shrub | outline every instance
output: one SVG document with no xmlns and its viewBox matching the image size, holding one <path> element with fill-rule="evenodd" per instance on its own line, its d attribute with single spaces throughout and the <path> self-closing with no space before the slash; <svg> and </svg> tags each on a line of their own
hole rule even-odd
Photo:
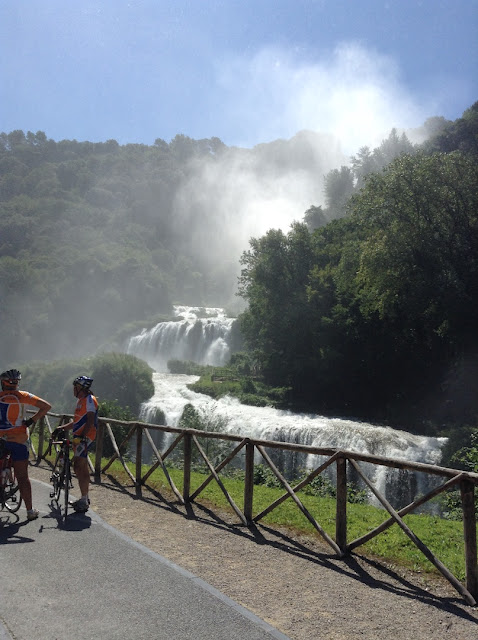
<svg viewBox="0 0 478 640">
<path fill-rule="evenodd" d="M 239 399 L 241 403 L 247 405 L 252 406 L 263 407 L 269 404 L 266 398 L 259 396 L 255 394 L 240 394 Z"/>
<path fill-rule="evenodd" d="M 307 485 L 303 489 L 304 493 L 308 495 L 312 495 L 320 497 L 336 497 L 336 491 L 335 487 L 332 483 L 327 477 L 322 475 L 318 475 Z"/>
<path fill-rule="evenodd" d="M 73 393 L 72 382 L 78 375 L 88 375 L 94 379 L 92 390 L 99 402 L 113 402 L 137 417 L 141 403 L 151 398 L 154 392 L 152 377 L 153 370 L 143 360 L 131 355 L 113 352 L 82 359 L 56 361 L 49 363 L 34 362 L 22 368 L 22 387 L 50 402 L 54 413 L 73 413 L 76 402 Z"/>
<path fill-rule="evenodd" d="M 140 405 L 151 397 L 154 392 L 152 377 L 153 371 L 146 362 L 132 355 L 112 352 L 101 354 L 92 359 L 91 376 L 94 380 L 94 390 L 100 401 L 113 401 L 123 408 L 131 411 L 135 416 L 139 415 Z"/>
<path fill-rule="evenodd" d="M 135 418 L 128 407 L 124 408 L 114 401 L 104 401 L 99 403 L 98 414 L 101 417 L 127 421 L 125 422 L 133 421 Z M 127 446 L 120 447 L 130 429 L 127 425 L 121 426 L 116 425 L 112 427 L 116 442 L 122 454 L 127 450 Z M 110 438 L 106 434 L 103 445 L 103 457 L 110 457 L 114 454 L 114 449 Z"/>
<path fill-rule="evenodd" d="M 276 476 L 269 467 L 265 465 L 260 464 L 254 466 L 254 476 L 253 480 L 254 484 L 259 485 L 263 485 L 269 487 L 282 487 L 282 484 Z"/>
</svg>

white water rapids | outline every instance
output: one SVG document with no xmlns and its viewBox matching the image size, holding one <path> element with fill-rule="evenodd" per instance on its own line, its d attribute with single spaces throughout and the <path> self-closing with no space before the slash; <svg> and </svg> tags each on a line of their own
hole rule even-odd
<svg viewBox="0 0 478 640">
<path fill-rule="evenodd" d="M 321 447 L 330 447 L 410 461 L 439 464 L 444 439 L 414 435 L 404 431 L 347 419 L 279 410 L 269 407 L 255 407 L 240 404 L 236 398 L 228 397 L 216 401 L 207 396 L 195 393 L 186 387 L 198 377 L 166 373 L 165 363 L 172 357 L 177 359 L 182 352 L 201 354 L 201 358 L 195 361 L 216 365 L 224 364 L 229 355 L 227 340 L 233 320 L 217 314 L 218 310 L 209 310 L 215 317 L 198 319 L 194 309 L 178 307 L 185 320 L 181 322 L 161 323 L 152 329 L 132 338 L 126 350 L 146 360 L 157 371 L 153 375 L 155 390 L 153 397 L 142 406 L 141 421 L 154 423 L 155 412 L 160 409 L 164 412 L 166 425 L 177 426 L 186 404 L 192 404 L 206 424 L 219 425 L 222 432 L 259 439 L 297 443 Z M 364 469 L 380 491 L 395 505 L 410 501 L 417 495 L 427 492 L 437 481 L 425 474 L 402 472 L 386 467 L 365 465 Z M 316 456 L 306 456 L 302 454 L 289 454 L 280 458 L 279 463 L 284 473 L 289 476 L 306 467 L 318 466 Z"/>
<path fill-rule="evenodd" d="M 167 361 L 174 359 L 218 366 L 226 365 L 231 354 L 229 339 L 234 319 L 227 317 L 221 308 L 203 308 L 179 306 L 174 306 L 175 315 L 183 320 L 158 323 L 153 329 L 145 329 L 138 335 L 130 338 L 127 347 L 127 352 L 145 360 L 153 368 L 157 371 L 167 372 Z M 200 313 L 206 317 L 199 317 Z"/>
</svg>

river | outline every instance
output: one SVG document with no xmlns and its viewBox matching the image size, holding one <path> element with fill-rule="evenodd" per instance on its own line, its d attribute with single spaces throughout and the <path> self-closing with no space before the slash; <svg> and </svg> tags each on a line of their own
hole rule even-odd
<svg viewBox="0 0 478 640">
<path fill-rule="evenodd" d="M 221 309 L 202 309 L 187 307 L 176 307 L 176 314 L 184 319 L 179 321 L 162 323 L 131 338 L 126 351 L 144 359 L 156 370 L 153 376 L 155 391 L 153 397 L 142 406 L 141 420 L 152 422 L 158 408 L 163 411 L 167 425 L 177 426 L 186 404 L 193 405 L 206 428 L 210 424 L 212 430 L 260 439 L 306 444 L 318 447 L 332 447 L 404 460 L 439 464 L 445 439 L 415 435 L 403 430 L 348 419 L 280 410 L 269 407 L 254 407 L 241 404 L 233 396 L 216 400 L 190 390 L 187 385 L 198 379 L 194 377 L 167 373 L 167 360 L 176 358 L 220 366 L 226 364 L 230 356 L 229 338 L 233 322 Z M 436 480 L 422 473 L 399 472 L 385 467 L 370 467 L 374 483 L 395 506 L 429 490 Z M 281 461 L 282 471 L 290 478 L 302 468 L 315 466 L 318 461 L 315 456 L 291 455 Z"/>
</svg>

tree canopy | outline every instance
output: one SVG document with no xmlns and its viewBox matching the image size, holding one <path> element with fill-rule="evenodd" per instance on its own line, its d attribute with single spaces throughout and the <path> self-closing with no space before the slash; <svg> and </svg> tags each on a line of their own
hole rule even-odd
<svg viewBox="0 0 478 640">
<path fill-rule="evenodd" d="M 394 147 L 405 147 L 390 163 L 363 176 L 363 185 L 359 190 L 348 172 L 333 172 L 325 187 L 345 181 L 348 186 L 340 192 L 350 194 L 340 204 L 347 214 L 325 225 L 310 225 L 314 209 L 309 209 L 304 218 L 306 224 L 295 224 L 288 234 L 271 230 L 263 238 L 251 240 L 249 251 L 243 253 L 240 294 L 248 301 L 248 307 L 241 317 L 241 326 L 246 340 L 270 385 L 288 386 L 293 396 L 326 411 L 338 411 L 391 422 L 411 422 L 446 419 L 474 420 L 478 414 L 477 396 L 468 392 L 463 372 L 478 371 L 478 166 L 472 145 L 459 135 L 454 149 L 440 150 L 440 140 L 450 143 L 450 132 L 463 131 L 457 123 L 422 148 L 412 147 L 393 134 Z M 375 155 L 362 151 L 360 163 L 361 168 Z"/>
<path fill-rule="evenodd" d="M 269 384 L 289 390 L 292 399 L 309 407 L 396 423 L 435 420 L 476 420 L 478 405 L 472 383 L 478 377 L 478 169 L 478 106 L 477 102 L 455 122 L 431 117 L 420 132 L 430 137 L 420 146 L 395 129 L 376 149 L 361 148 L 348 164 L 325 171 L 326 138 L 304 131 L 289 141 L 279 140 L 250 150 L 227 148 L 219 139 L 193 140 L 181 134 L 168 143 L 158 138 L 153 146 L 49 140 L 44 132 L 0 133 L 0 283 L 3 360 L 9 364 L 95 353 L 119 330 L 142 318 L 149 323 L 170 313 L 173 302 L 216 306 L 223 305 L 240 265 L 239 292 L 248 307 L 241 317 L 242 331 L 255 364 Z M 240 226 L 236 203 L 223 198 L 216 184 L 217 210 L 208 218 L 202 195 L 206 186 L 196 177 L 200 165 L 206 180 L 220 166 L 225 177 L 230 169 L 247 167 L 275 185 L 293 166 L 295 178 L 303 171 L 312 171 L 323 191 L 323 204 L 312 204 L 288 232 L 271 228 L 261 237 L 252 239 L 244 255 L 215 261 L 211 257 L 223 245 L 226 233 L 234 236 Z M 106 363 L 122 376 L 122 363 Z"/>
<path fill-rule="evenodd" d="M 330 166 L 317 151 L 317 144 L 326 147 L 328 141 L 306 132 L 290 140 L 261 145 L 251 150 L 228 148 L 217 138 L 194 140 L 180 133 L 168 143 L 158 138 L 152 146 L 137 144 L 119 145 L 114 139 L 101 143 L 50 140 L 44 132 L 16 131 L 0 134 L 0 317 L 3 335 L 3 360 L 23 361 L 75 357 L 96 352 L 121 326 L 142 319 L 148 323 L 158 315 L 170 315 L 173 302 L 218 307 L 234 301 L 240 254 L 248 239 L 237 250 L 237 256 L 228 249 L 239 227 L 237 203 L 219 201 L 222 189 L 221 176 L 242 172 L 245 190 L 258 188 L 245 184 L 253 179 L 271 184 L 299 168 L 320 181 Z M 206 189 L 202 176 L 211 182 Z"/>
</svg>

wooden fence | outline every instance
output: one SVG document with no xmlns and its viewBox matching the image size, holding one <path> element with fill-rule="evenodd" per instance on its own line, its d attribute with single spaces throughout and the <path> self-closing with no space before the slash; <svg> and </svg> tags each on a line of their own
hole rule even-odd
<svg viewBox="0 0 478 640">
<path fill-rule="evenodd" d="M 339 557 L 345 557 L 354 549 L 378 535 L 396 523 L 426 557 L 453 586 L 470 605 L 475 606 L 478 600 L 477 542 L 475 504 L 475 487 L 478 483 L 478 474 L 434 465 L 375 456 L 342 450 L 248 438 L 235 435 L 100 418 L 97 434 L 95 464 L 89 460 L 90 468 L 97 483 L 115 460 L 120 461 L 139 494 L 152 473 L 160 466 L 179 503 L 186 504 L 194 501 L 211 481 L 217 482 L 234 512 L 245 527 L 257 522 L 289 497 Z M 461 583 L 417 536 L 402 519 L 405 515 L 452 487 L 460 488 L 463 520 L 466 578 L 465 584 Z M 377 489 L 361 467 L 360 462 L 439 476 L 444 480 L 442 484 L 397 511 Z M 379 526 L 353 541 L 347 541 L 347 466 L 352 467 L 388 513 L 390 517 Z M 332 464 L 336 466 L 336 516 L 335 539 L 328 535 L 301 501 L 297 493 Z M 274 463 L 269 453 L 270 449 L 327 457 L 326 461 L 313 470 L 293 488 Z M 270 468 L 285 490 L 284 494 L 259 513 L 253 514 L 254 471 L 256 452 Z M 242 509 L 235 503 L 218 474 L 239 454 L 245 454 L 245 477 Z M 199 439 L 229 441 L 234 446 L 230 453 L 213 466 Z M 52 430 L 49 418 L 59 418 L 58 426 L 70 421 L 73 416 L 50 413 L 38 426 L 39 435 L 38 452 L 34 452 L 38 461 L 44 457 L 46 441 Z M 176 488 L 164 461 L 182 444 L 183 482 L 182 492 Z M 191 490 L 191 475 L 194 447 L 210 472 L 199 488 Z M 172 441 L 164 452 L 159 451 L 150 433 L 155 431 L 171 434 Z M 150 444 L 155 459 L 144 474 L 142 455 L 144 440 Z M 127 447 L 135 452 L 135 474 L 130 471 L 121 453 Z M 104 442 L 107 435 L 115 452 L 106 462 L 103 458 Z M 118 446 L 114 433 L 114 427 L 127 427 L 127 435 Z"/>
</svg>

